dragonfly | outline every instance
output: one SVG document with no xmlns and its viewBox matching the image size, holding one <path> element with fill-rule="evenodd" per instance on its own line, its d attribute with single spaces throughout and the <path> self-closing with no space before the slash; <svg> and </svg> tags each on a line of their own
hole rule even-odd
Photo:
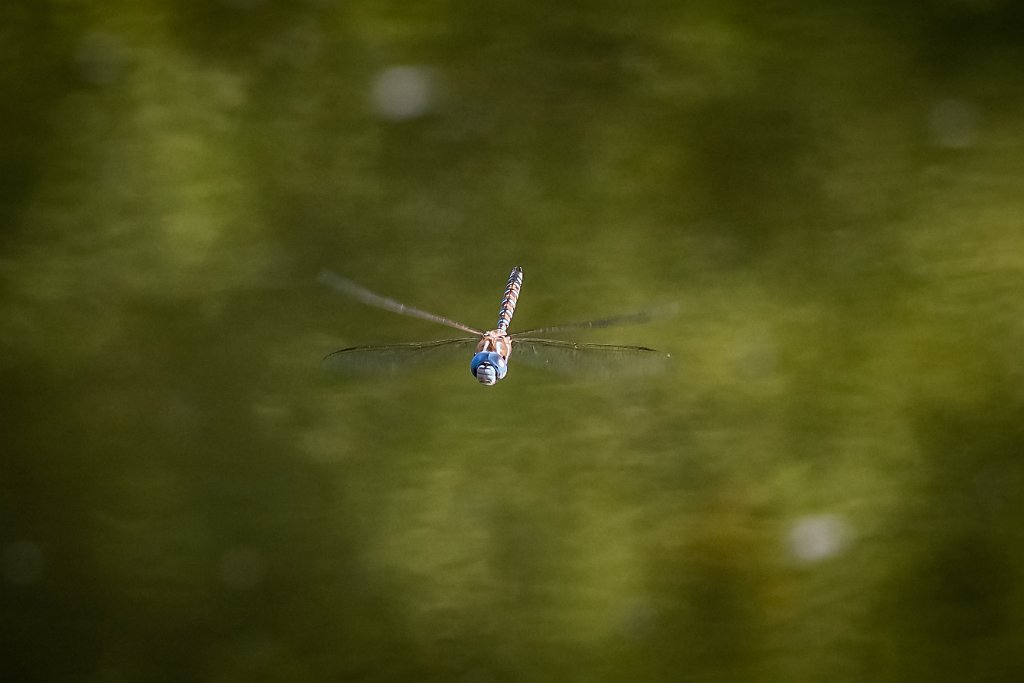
<svg viewBox="0 0 1024 683">
<path fill-rule="evenodd" d="M 470 364 L 471 373 L 481 385 L 493 386 L 506 377 L 512 350 L 527 364 L 554 369 L 567 369 L 573 373 L 597 370 L 609 372 L 658 370 L 669 359 L 669 355 L 647 347 L 574 342 L 542 336 L 574 330 L 601 328 L 624 324 L 646 322 L 651 318 L 650 312 L 532 329 L 514 333 L 508 331 L 517 305 L 523 282 L 523 269 L 517 265 L 511 271 L 501 303 L 495 329 L 481 330 L 441 315 L 422 310 L 381 295 L 329 270 L 322 271 L 318 279 L 321 283 L 366 305 L 453 328 L 469 336 L 421 342 L 355 346 L 334 351 L 323 358 L 323 366 L 329 370 L 353 373 L 383 369 L 397 372 L 438 352 L 474 348 Z"/>
</svg>

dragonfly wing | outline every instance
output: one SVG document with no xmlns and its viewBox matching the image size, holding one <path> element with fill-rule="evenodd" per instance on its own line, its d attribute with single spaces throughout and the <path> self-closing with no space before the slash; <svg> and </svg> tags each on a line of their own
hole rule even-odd
<svg viewBox="0 0 1024 683">
<path fill-rule="evenodd" d="M 647 347 L 581 343 L 542 338 L 517 337 L 513 335 L 513 352 L 509 361 L 569 374 L 587 376 L 654 374 L 663 371 L 671 360 L 669 355 Z"/>
<path fill-rule="evenodd" d="M 471 334 L 480 335 L 484 332 L 474 328 L 440 315 L 409 306 L 390 298 L 382 296 L 348 279 L 328 270 L 323 270 L 318 277 L 319 282 L 359 301 L 366 305 L 375 307 L 395 313 L 437 323 Z"/>
<path fill-rule="evenodd" d="M 618 315 L 606 318 L 579 322 L 570 323 L 519 331 L 519 335 L 539 335 L 555 334 L 575 330 L 598 329 L 620 326 L 643 324 L 668 316 L 674 315 L 677 311 L 677 306 L 672 304 L 633 313 Z"/>
<path fill-rule="evenodd" d="M 335 373 L 352 375 L 399 374 L 420 367 L 434 363 L 457 358 L 460 352 L 465 352 L 472 349 L 479 340 L 474 337 L 468 337 L 427 342 L 350 347 L 333 352 L 323 358 L 322 365 L 324 369 Z"/>
</svg>

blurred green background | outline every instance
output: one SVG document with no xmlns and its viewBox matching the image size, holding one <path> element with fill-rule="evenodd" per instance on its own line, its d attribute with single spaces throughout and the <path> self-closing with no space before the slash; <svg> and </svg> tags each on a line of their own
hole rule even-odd
<svg viewBox="0 0 1024 683">
<path fill-rule="evenodd" d="M 1024 88 L 1024 5 L 1008 0 L 854 2 L 568 2 L 173 0 L 9 0 L 0 7 L 0 512 L 0 617 L 6 681 L 1018 681 L 1024 679 Z M 325 377 L 318 359 L 340 346 L 449 337 L 448 330 L 361 306 L 315 283 L 328 267 L 384 293 L 476 326 L 491 326 L 510 267 L 526 269 L 515 329 L 674 305 L 678 312 L 647 325 L 591 333 L 579 340 L 648 345 L 673 353 L 671 370 L 657 377 L 573 380 L 512 364 L 507 379 L 490 390 L 475 384 L 466 358 L 396 377 Z"/>
</svg>

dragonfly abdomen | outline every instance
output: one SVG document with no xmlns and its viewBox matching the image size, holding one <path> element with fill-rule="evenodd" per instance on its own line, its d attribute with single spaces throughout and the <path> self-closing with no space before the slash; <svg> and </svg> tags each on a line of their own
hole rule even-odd
<svg viewBox="0 0 1024 683">
<path fill-rule="evenodd" d="M 501 306 L 499 311 L 499 315 L 496 327 L 503 331 L 507 331 L 516 307 L 523 280 L 523 272 L 521 267 L 515 266 L 511 273 L 506 288 Z"/>
</svg>

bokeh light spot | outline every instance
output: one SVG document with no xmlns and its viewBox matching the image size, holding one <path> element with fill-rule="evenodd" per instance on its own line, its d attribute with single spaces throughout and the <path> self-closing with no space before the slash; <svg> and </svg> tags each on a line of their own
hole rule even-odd
<svg viewBox="0 0 1024 683">
<path fill-rule="evenodd" d="M 374 109 L 381 118 L 396 121 L 407 120 L 423 116 L 432 109 L 436 92 L 434 73 L 428 68 L 417 66 L 394 66 L 382 70 L 375 76 L 372 86 L 371 97 Z"/>
<path fill-rule="evenodd" d="M 848 525 L 841 517 L 834 515 L 812 515 L 798 518 L 789 529 L 787 544 L 790 555 L 799 562 L 808 564 L 822 561 L 833 557 L 844 551 L 848 544 L 849 534 Z"/>
</svg>

